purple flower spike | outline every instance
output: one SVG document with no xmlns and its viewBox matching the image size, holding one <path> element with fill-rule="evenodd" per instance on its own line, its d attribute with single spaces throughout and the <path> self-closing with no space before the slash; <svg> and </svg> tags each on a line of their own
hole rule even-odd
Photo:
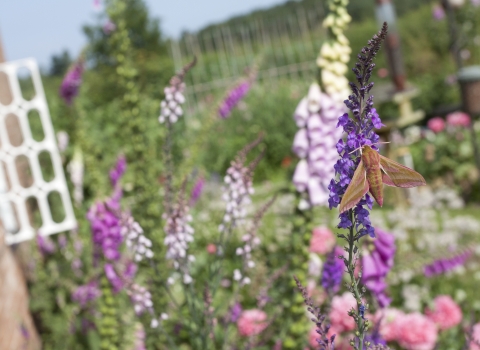
<svg viewBox="0 0 480 350">
<path fill-rule="evenodd" d="M 70 105 L 73 101 L 74 98 L 78 93 L 79 88 L 81 84 L 82 79 L 82 75 L 84 70 L 83 61 L 79 60 L 69 69 L 64 78 L 60 87 L 59 93 L 66 103 Z"/>
<path fill-rule="evenodd" d="M 240 304 L 240 303 L 237 302 L 231 307 L 230 312 L 230 322 L 232 323 L 236 323 L 240 317 L 241 314 L 243 310 Z"/>
<path fill-rule="evenodd" d="M 56 250 L 56 246 L 54 242 L 48 237 L 40 236 L 42 235 L 37 235 L 37 241 L 38 247 L 42 255 L 45 256 L 53 254 Z"/>
<path fill-rule="evenodd" d="M 249 81 L 244 81 L 238 85 L 233 89 L 229 92 L 227 96 L 222 103 L 218 111 L 219 116 L 224 119 L 228 117 L 237 104 L 239 103 L 248 92 L 250 90 L 251 84 Z"/>
<path fill-rule="evenodd" d="M 342 260 L 338 258 L 339 255 L 343 255 L 343 251 L 339 246 L 335 246 L 332 251 L 328 254 L 327 259 L 324 265 L 321 280 L 322 287 L 326 290 L 329 295 L 332 295 L 339 291 L 341 284 L 343 276 L 344 268 L 344 264 Z"/>
<path fill-rule="evenodd" d="M 72 300 L 78 303 L 81 307 L 85 307 L 90 301 L 94 301 L 96 299 L 100 296 L 101 292 L 96 281 L 93 281 L 87 284 L 79 286 L 72 294 Z"/>
<path fill-rule="evenodd" d="M 386 296 L 385 291 L 387 285 L 385 281 L 386 276 L 392 267 L 396 250 L 395 241 L 393 235 L 387 233 L 377 228 L 375 230 L 376 238 L 374 242 L 374 250 L 369 254 L 363 255 L 362 262 L 363 271 L 362 274 L 362 280 L 365 285 L 373 294 L 382 308 L 388 306 L 392 300 Z"/>
<path fill-rule="evenodd" d="M 205 183 L 205 179 L 202 177 L 200 177 L 196 182 L 192 189 L 190 199 L 190 207 L 193 207 L 195 204 L 199 199 L 203 191 Z"/>
<path fill-rule="evenodd" d="M 436 275 L 440 275 L 452 270 L 457 267 L 465 264 L 465 263 L 472 254 L 473 251 L 467 250 L 452 257 L 448 258 L 444 258 L 436 260 L 433 262 L 424 266 L 424 273 L 426 277 L 432 277 Z"/>
<path fill-rule="evenodd" d="M 110 170 L 109 176 L 113 187 L 115 188 L 118 182 L 124 174 L 126 170 L 126 160 L 125 156 L 122 155 L 118 157 L 117 162 L 114 168 Z"/>
</svg>

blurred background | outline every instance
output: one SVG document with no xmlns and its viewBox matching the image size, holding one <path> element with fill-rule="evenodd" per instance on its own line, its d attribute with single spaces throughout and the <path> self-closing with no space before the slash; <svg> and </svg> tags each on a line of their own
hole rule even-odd
<svg viewBox="0 0 480 350">
<path fill-rule="evenodd" d="M 155 307 L 169 305 L 158 280 L 168 278 L 168 272 L 153 271 L 152 266 L 164 266 L 163 218 L 169 183 L 190 195 L 201 178 L 203 195 L 191 205 L 196 233 L 193 250 L 198 252 L 196 275 L 205 277 L 210 254 L 206 249 L 215 239 L 224 208 L 221 191 L 224 175 L 238 151 L 262 134 L 261 148 L 265 154 L 254 171 L 253 213 L 273 194 L 279 194 L 261 229 L 263 254 L 253 278 L 253 293 L 226 291 L 241 295 L 244 307 L 254 304 L 264 276 L 283 267 L 283 257 L 300 251 L 307 260 L 313 228 L 324 227 L 336 233 L 337 211 L 329 211 L 326 204 L 315 206 L 299 242 L 288 241 L 298 225 L 293 219 L 299 202 L 291 181 L 300 158 L 291 149 L 298 128 L 293 117 L 298 104 L 320 75 L 317 61 L 320 49 L 331 37 L 323 22 L 330 10 L 326 0 L 167 1 L 139 0 L 63 2 L 58 0 L 38 2 L 22 0 L 0 3 L 0 61 L 7 62 L 31 57 L 37 61 L 49 112 L 40 112 L 40 118 L 27 115 L 32 140 L 42 140 L 49 114 L 56 146 L 38 154 L 38 168 L 26 160 L 15 163 L 21 185 L 26 188 L 37 182 L 36 177 L 65 184 L 65 194 L 46 197 L 44 205 L 31 196 L 26 201 L 25 214 L 35 235 L 46 225 L 42 204 L 54 223 L 71 225 L 52 229 L 55 235 L 23 242 L 7 238 L 18 265 L 18 286 L 25 306 L 12 329 L 19 334 L 14 347 L 4 349 L 36 349 L 41 342 L 45 349 L 108 349 L 103 341 L 115 330 L 114 348 L 133 349 L 137 329 L 147 333 L 146 347 L 163 349 L 162 336 L 151 332 L 149 318 L 137 320 L 127 306 L 130 294 L 113 299 L 99 273 L 89 213 L 98 201 L 104 201 L 116 186 L 110 171 L 120 157 L 126 158 L 127 168 L 121 185 L 123 207 L 139 222 L 154 247 L 154 263 L 138 263 L 142 283 L 150 287 Z M 406 312 L 422 312 L 439 295 L 449 295 L 464 311 L 461 326 L 438 334 L 440 349 L 460 349 L 464 341 L 464 330 L 473 325 L 480 306 L 475 294 L 480 282 L 478 234 L 480 230 L 480 156 L 477 149 L 480 136 L 480 86 L 480 2 L 475 0 L 353 0 L 346 6 L 352 20 L 345 32 L 353 52 L 347 67 L 352 68 L 357 54 L 385 20 L 390 23 L 390 35 L 375 62 L 374 83 L 375 106 L 385 126 L 378 133 L 388 144 L 381 146 L 384 154 L 418 171 L 427 179 L 428 187 L 410 191 L 387 189 L 385 208 L 375 208 L 372 222 L 394 235 L 397 245 L 395 264 L 388 278 L 393 306 Z M 158 118 L 170 79 L 196 56 L 196 64 L 185 76 L 183 113 L 178 122 L 164 128 Z M 34 69 L 15 72 L 25 104 L 18 110 L 30 108 L 28 104 L 39 92 Z M 302 348 L 288 345 L 289 326 L 273 322 L 275 331 L 253 347 L 269 349 L 280 341 L 287 348 Z M 74 297 L 77 288 L 93 282 L 103 293 L 93 308 L 86 307 Z M 10 115 L 21 112 L 5 109 L 3 128 L 11 143 L 23 124 Z M 249 85 L 224 116 L 219 110 L 231 92 L 243 84 Z M 288 309 L 290 295 L 284 284 L 269 298 Z M 453 266 L 431 274 L 426 268 L 440 259 L 457 259 Z M 195 349 L 185 331 L 178 330 L 181 349 Z M 235 250 L 227 250 L 226 271 L 235 271 Z M 3 230 L 12 237 L 22 230 L 7 231 L 7 206 L 3 206 Z M 4 285 L 0 293 L 0 305 L 7 305 L 7 296 L 14 293 Z M 1 78 L 0 99 L 12 93 Z M 182 329 L 180 315 L 165 329 Z M 4 310 L 0 325 L 10 323 L 12 314 Z M 103 322 L 110 309 L 116 310 L 111 324 Z M 14 220 L 20 222 L 20 208 L 12 206 Z M 12 190 L 8 178 L 1 194 Z M 351 82 L 355 77 L 349 68 L 346 77 Z M 130 347 L 121 347 L 123 333 Z M 2 272 L 15 270 L 13 261 Z M 165 145 L 171 148 L 169 157 L 165 157 Z M 307 266 L 300 258 L 298 268 Z M 295 251 L 294 245 L 308 245 Z"/>
</svg>

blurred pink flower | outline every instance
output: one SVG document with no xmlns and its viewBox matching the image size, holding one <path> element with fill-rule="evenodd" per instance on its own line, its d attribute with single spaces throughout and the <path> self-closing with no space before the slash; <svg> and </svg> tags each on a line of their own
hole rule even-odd
<svg viewBox="0 0 480 350">
<path fill-rule="evenodd" d="M 388 341 L 393 341 L 397 339 L 398 335 L 397 324 L 400 319 L 404 317 L 404 313 L 400 310 L 393 308 L 384 308 L 386 309 L 381 309 L 376 312 L 374 318 L 374 324 L 380 322 L 380 328 L 379 326 L 380 334 L 384 340 Z"/>
<path fill-rule="evenodd" d="M 430 119 L 427 124 L 429 129 L 436 133 L 438 133 L 444 130 L 445 128 L 445 124 L 444 120 L 440 117 L 435 117 L 431 119 Z"/>
<path fill-rule="evenodd" d="M 330 229 L 323 227 L 315 227 L 312 232 L 312 236 L 310 242 L 310 252 L 321 254 L 325 254 L 331 251 L 336 242 L 335 237 Z"/>
<path fill-rule="evenodd" d="M 480 6 L 480 0 L 471 0 L 471 4 L 475 7 L 476 7 Z"/>
<path fill-rule="evenodd" d="M 478 323 L 473 326 L 473 330 L 471 336 L 473 341 L 474 339 L 476 342 L 480 342 L 480 323 Z M 476 344 L 472 341 L 469 345 L 469 350 L 480 350 L 480 346 Z"/>
<path fill-rule="evenodd" d="M 268 325 L 267 319 L 267 315 L 264 311 L 257 309 L 253 309 L 251 310 L 247 310 L 243 311 L 237 323 L 238 330 L 241 336 L 250 336 L 257 335 L 264 331 Z"/>
<path fill-rule="evenodd" d="M 211 243 L 207 245 L 207 252 L 210 254 L 215 254 L 217 249 L 216 250 L 216 245 L 212 243 Z"/>
<path fill-rule="evenodd" d="M 397 327 L 398 336 L 397 340 L 402 349 L 411 350 L 433 350 L 437 341 L 438 331 L 435 323 L 425 316 L 417 312 L 402 316 L 395 322 Z"/>
<path fill-rule="evenodd" d="M 449 295 L 442 295 L 434 298 L 434 306 L 433 311 L 427 308 L 425 311 L 426 316 L 436 324 L 442 330 L 449 329 L 457 325 L 461 322 L 463 316 L 460 308 L 455 302 Z"/>
<path fill-rule="evenodd" d="M 471 120 L 469 115 L 463 112 L 459 111 L 451 113 L 446 116 L 447 124 L 451 126 L 468 127 L 470 124 Z"/>
<path fill-rule="evenodd" d="M 355 329 L 355 322 L 353 318 L 348 316 L 347 314 L 349 310 L 356 307 L 356 301 L 351 293 L 346 292 L 340 296 L 334 296 L 332 300 L 330 315 L 331 327 L 335 329 L 339 332 L 350 331 Z"/>
</svg>

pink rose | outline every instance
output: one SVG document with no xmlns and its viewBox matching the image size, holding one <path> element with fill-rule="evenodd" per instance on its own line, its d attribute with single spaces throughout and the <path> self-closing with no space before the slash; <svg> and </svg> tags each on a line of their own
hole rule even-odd
<svg viewBox="0 0 480 350">
<path fill-rule="evenodd" d="M 431 119 L 430 119 L 427 124 L 429 129 L 436 133 L 438 133 L 444 130 L 445 128 L 445 124 L 444 120 L 440 117 L 435 117 Z"/>
<path fill-rule="evenodd" d="M 356 307 L 356 301 L 352 294 L 346 292 L 341 296 L 334 296 L 332 300 L 330 316 L 331 327 L 335 329 L 339 332 L 350 331 L 355 329 L 355 323 L 354 319 L 347 314 L 349 310 Z"/>
<path fill-rule="evenodd" d="M 469 115 L 463 112 L 457 111 L 459 112 L 454 112 L 447 115 L 446 119 L 448 125 L 462 127 L 467 127 L 469 126 L 471 121 Z"/>
<path fill-rule="evenodd" d="M 473 326 L 472 336 L 472 340 L 475 340 L 476 342 L 480 342 L 480 323 L 478 323 Z M 480 346 L 479 346 L 472 341 L 469 345 L 469 350 L 480 350 Z"/>
<path fill-rule="evenodd" d="M 442 330 L 449 329 L 457 325 L 461 322 L 463 316 L 460 308 L 450 296 L 446 295 L 442 295 L 435 298 L 434 302 L 434 306 L 433 311 L 427 308 L 425 311 L 426 316 L 436 324 Z"/>
<path fill-rule="evenodd" d="M 397 324 L 400 319 L 404 317 L 404 313 L 398 309 L 392 308 L 384 308 L 386 309 L 381 309 L 376 312 L 374 318 L 374 324 L 380 322 L 379 330 L 382 337 L 384 339 L 387 341 L 392 341 L 397 340 L 398 336 Z"/>
<path fill-rule="evenodd" d="M 245 336 L 251 336 L 259 334 L 268 326 L 267 315 L 264 311 L 256 309 L 250 310 L 244 310 L 240 316 L 237 322 L 238 332 L 239 330 L 240 335 Z"/>
<path fill-rule="evenodd" d="M 415 313 L 407 314 L 402 317 L 396 322 L 398 335 L 397 341 L 403 349 L 412 350 L 433 350 L 437 341 L 438 333 L 435 323 L 425 316 L 417 312 Z"/>
<path fill-rule="evenodd" d="M 310 252 L 316 253 L 323 254 L 330 252 L 335 244 L 335 237 L 330 229 L 323 227 L 318 227 L 313 229 L 312 236 L 310 242 Z"/>
</svg>

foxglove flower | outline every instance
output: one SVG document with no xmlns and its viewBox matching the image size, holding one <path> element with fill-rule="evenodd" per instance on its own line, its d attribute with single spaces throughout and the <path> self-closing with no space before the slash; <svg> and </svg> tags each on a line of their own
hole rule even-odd
<svg viewBox="0 0 480 350">
<path fill-rule="evenodd" d="M 193 187 L 191 192 L 190 199 L 190 207 L 193 207 L 199 199 L 203 191 L 205 184 L 205 179 L 202 177 L 200 177 L 196 182 Z"/>
<path fill-rule="evenodd" d="M 436 275 L 440 275 L 452 270 L 459 266 L 463 266 L 467 260 L 472 254 L 471 250 L 467 250 L 452 257 L 448 258 L 444 258 L 438 259 L 429 264 L 425 265 L 423 269 L 425 277 L 432 277 Z"/>
<path fill-rule="evenodd" d="M 224 119 L 227 118 L 235 107 L 243 98 L 248 92 L 250 90 L 251 84 L 249 81 L 243 81 L 230 91 L 227 96 L 223 101 L 218 111 L 219 116 Z"/>
<path fill-rule="evenodd" d="M 336 246 L 332 250 L 328 255 L 323 267 L 321 282 L 322 287 L 327 291 L 328 295 L 332 295 L 338 292 L 340 288 L 343 276 L 344 270 L 344 263 L 337 257 L 344 254 L 340 247 Z"/>
<path fill-rule="evenodd" d="M 73 159 L 68 165 L 67 170 L 69 171 L 71 180 L 73 185 L 73 195 L 74 201 L 77 206 L 80 206 L 83 201 L 83 183 L 84 171 L 83 156 L 82 152 L 80 148 L 76 147 L 74 151 Z"/>
<path fill-rule="evenodd" d="M 189 213 L 189 209 L 183 197 L 183 193 L 181 193 L 177 204 L 172 208 L 172 212 L 168 215 L 165 212 L 164 217 L 166 221 L 165 230 L 166 235 L 164 242 L 167 248 L 166 258 L 172 260 L 174 265 L 174 268 L 182 273 L 183 283 L 186 284 L 190 284 L 193 280 L 189 272 L 189 264 L 195 260 L 193 255 L 188 255 L 189 244 L 194 240 L 193 236 L 194 230 L 190 224 L 192 218 Z"/>
<path fill-rule="evenodd" d="M 298 106 L 295 113 L 294 118 L 300 128 L 294 139 L 293 148 L 293 152 L 301 159 L 296 168 L 293 179 L 294 184 L 299 192 L 308 191 L 308 197 L 311 205 L 323 205 L 327 204 L 328 198 L 328 186 L 331 179 L 334 175 L 334 171 L 333 167 L 336 161 L 337 155 L 335 149 L 335 144 L 342 134 L 342 130 L 336 128 L 338 116 L 345 112 L 345 107 L 332 99 L 329 95 L 322 93 L 318 84 L 315 83 L 310 86 L 308 96 L 301 101 Z"/>
<path fill-rule="evenodd" d="M 165 96 L 164 100 L 160 104 L 161 109 L 159 119 L 159 123 L 169 122 L 167 123 L 173 124 L 177 122 L 179 118 L 183 115 L 183 111 L 182 106 L 185 101 L 184 93 L 185 89 L 184 77 L 188 70 L 192 68 L 196 62 L 195 58 L 191 63 L 187 65 L 177 74 L 170 79 L 170 84 L 164 90 Z"/>
<path fill-rule="evenodd" d="M 137 316 L 139 316 L 146 312 L 148 312 L 153 315 L 154 314 L 153 303 L 151 299 L 152 297 L 149 291 L 145 288 L 136 284 L 132 284 L 128 291 L 131 300 L 134 306 L 134 310 Z"/>
<path fill-rule="evenodd" d="M 52 241 L 50 237 L 46 236 L 43 236 L 39 234 L 37 236 L 37 241 L 38 247 L 42 255 L 45 256 L 53 254 L 56 250 L 56 246 L 54 242 Z"/>
<path fill-rule="evenodd" d="M 150 259 L 153 257 L 153 251 L 151 250 L 152 244 L 151 240 L 146 237 L 143 230 L 139 224 L 134 220 L 132 216 L 124 215 L 121 233 L 125 240 L 125 243 L 127 247 L 133 255 L 136 262 L 142 261 L 144 257 Z"/>
<path fill-rule="evenodd" d="M 111 183 L 113 188 L 117 187 L 117 185 L 124 174 L 126 170 L 126 158 L 122 155 L 120 156 L 119 156 L 115 165 L 113 169 L 110 170 L 109 175 Z"/>
<path fill-rule="evenodd" d="M 83 61 L 79 60 L 68 70 L 61 84 L 60 88 L 59 93 L 66 103 L 70 105 L 73 101 L 73 99 L 77 96 L 79 88 L 81 84 L 84 68 Z"/>
<path fill-rule="evenodd" d="M 72 294 L 72 300 L 78 303 L 82 308 L 86 306 L 89 302 L 96 300 L 101 294 L 101 292 L 96 281 L 93 281 L 85 285 L 82 285 L 76 288 L 76 290 Z"/>
<path fill-rule="evenodd" d="M 372 292 L 379 304 L 382 308 L 387 307 L 392 300 L 384 293 L 387 286 L 385 279 L 388 273 L 393 266 L 395 251 L 396 251 L 395 240 L 394 236 L 376 228 L 375 230 L 376 238 L 373 244 L 375 248 L 371 252 L 363 255 L 362 260 L 362 265 L 363 269 L 362 276 L 362 281 L 368 289 Z"/>
</svg>

